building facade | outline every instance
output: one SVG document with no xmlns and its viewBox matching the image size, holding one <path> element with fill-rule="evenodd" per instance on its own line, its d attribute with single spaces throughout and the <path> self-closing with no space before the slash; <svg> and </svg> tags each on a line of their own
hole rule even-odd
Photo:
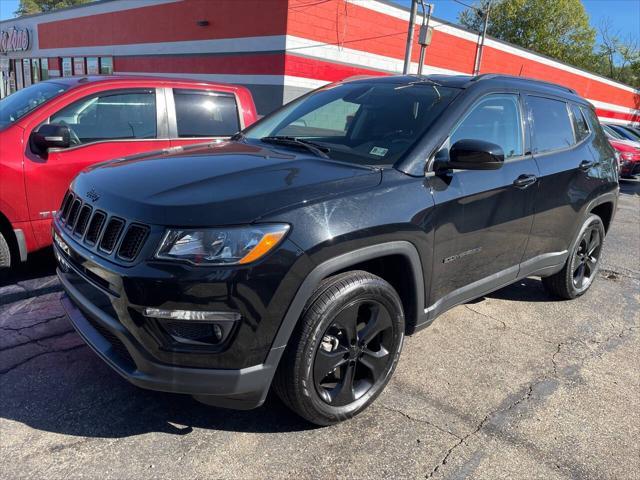
<svg viewBox="0 0 640 480">
<path fill-rule="evenodd" d="M 265 114 L 284 103 L 318 86 L 356 75 L 388 75 L 402 72 L 409 18 L 408 10 L 383 0 L 107 0 L 49 13 L 0 22 L 0 65 L 4 93 L 56 76 L 107 74 L 175 76 L 243 84 L 253 91 L 259 113 Z M 562 84 L 575 90 L 594 104 L 602 120 L 623 124 L 640 122 L 640 91 L 625 85 L 488 37 L 484 46 L 480 73 L 501 73 L 530 77 Z M 431 43 L 427 49 L 424 73 L 472 74 L 478 46 L 478 34 L 443 21 L 432 19 L 434 30 Z M 412 71 L 416 72 L 419 53 L 416 27 L 416 42 L 413 49 Z"/>
</svg>

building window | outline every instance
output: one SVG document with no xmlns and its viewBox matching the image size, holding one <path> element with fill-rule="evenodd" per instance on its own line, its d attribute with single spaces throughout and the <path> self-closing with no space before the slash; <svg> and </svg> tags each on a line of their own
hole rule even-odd
<svg viewBox="0 0 640 480">
<path fill-rule="evenodd" d="M 98 57 L 87 57 L 87 74 L 90 75 L 99 75 L 100 73 L 99 65 L 99 61 Z"/>
<path fill-rule="evenodd" d="M 85 65 L 85 61 L 84 57 L 74 57 L 73 60 L 73 69 L 74 75 L 84 75 L 86 74 Z"/>
<path fill-rule="evenodd" d="M 32 81 L 34 84 L 39 82 L 41 80 L 40 73 L 40 59 L 36 58 L 31 60 L 32 72 Z"/>
<path fill-rule="evenodd" d="M 48 58 L 42 58 L 41 60 L 40 58 L 41 72 L 41 80 L 45 80 L 49 79 L 49 67 Z"/>
<path fill-rule="evenodd" d="M 106 75 L 110 75 L 113 74 L 113 57 L 100 57 L 100 74 Z"/>
<path fill-rule="evenodd" d="M 26 58 L 22 60 L 23 72 L 23 79 L 24 87 L 28 87 L 32 84 L 31 75 L 31 64 L 30 59 Z"/>
<path fill-rule="evenodd" d="M 62 76 L 65 77 L 69 77 L 73 75 L 72 68 L 72 61 L 70 57 L 66 57 L 62 59 Z"/>
</svg>

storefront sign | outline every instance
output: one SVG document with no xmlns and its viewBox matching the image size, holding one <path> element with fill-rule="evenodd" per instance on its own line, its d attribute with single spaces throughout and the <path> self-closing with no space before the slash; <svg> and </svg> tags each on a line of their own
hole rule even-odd
<svg viewBox="0 0 640 480">
<path fill-rule="evenodd" d="M 29 50 L 31 46 L 29 30 L 23 28 L 19 28 L 13 27 L 6 30 L 0 30 L 0 53 L 5 53 L 25 51 Z"/>
</svg>

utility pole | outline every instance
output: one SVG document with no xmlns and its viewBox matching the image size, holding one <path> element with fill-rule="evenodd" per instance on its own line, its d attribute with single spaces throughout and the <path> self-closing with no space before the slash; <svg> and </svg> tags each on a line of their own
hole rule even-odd
<svg viewBox="0 0 640 480">
<path fill-rule="evenodd" d="M 486 11 L 481 12 L 484 17 L 484 21 L 483 28 L 480 39 L 476 55 L 476 60 L 474 66 L 474 70 L 473 74 L 478 75 L 480 71 L 482 59 L 483 49 L 487 30 L 490 11 L 491 5 L 491 0 L 487 1 Z"/>
<path fill-rule="evenodd" d="M 410 71 L 412 48 L 413 44 L 414 30 L 415 19 L 417 11 L 417 4 L 418 0 L 412 0 L 409 22 L 409 26 L 406 46 L 404 63 L 403 70 L 403 74 L 407 75 Z"/>
</svg>

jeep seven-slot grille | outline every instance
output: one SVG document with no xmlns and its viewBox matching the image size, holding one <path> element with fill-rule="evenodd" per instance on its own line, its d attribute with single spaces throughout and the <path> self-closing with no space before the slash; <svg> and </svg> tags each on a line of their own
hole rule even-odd
<svg viewBox="0 0 640 480">
<path fill-rule="evenodd" d="M 105 223 L 106 218 L 106 214 L 101 211 L 96 211 L 93 216 L 89 225 L 85 239 L 85 242 L 91 245 L 95 245 L 97 242 L 101 231 Z"/>
<path fill-rule="evenodd" d="M 115 216 L 110 216 L 107 212 L 100 210 L 94 210 L 92 206 L 84 202 L 69 190 L 65 196 L 60 209 L 59 221 L 71 230 L 76 237 L 90 248 L 97 248 L 100 253 L 109 255 L 113 254 L 117 258 L 129 262 L 134 261 L 142 249 L 150 231 L 148 226 L 137 223 L 128 224 L 126 220 Z"/>
<path fill-rule="evenodd" d="M 131 224 L 129 227 L 125 235 L 119 248 L 117 256 L 120 258 L 127 260 L 133 260 L 137 254 L 145 240 L 148 233 L 148 227 L 137 224 Z"/>
<path fill-rule="evenodd" d="M 91 215 L 92 209 L 93 208 L 86 204 L 81 208 L 74 230 L 74 234 L 81 237 L 84 235 L 89 219 Z"/>
<path fill-rule="evenodd" d="M 82 203 L 79 199 L 75 199 L 72 204 L 68 215 L 67 223 L 67 227 L 71 230 L 74 226 Z"/>
<path fill-rule="evenodd" d="M 111 253 L 113 250 L 116 244 L 124 225 L 124 220 L 116 217 L 112 217 L 107 224 L 100 243 L 100 249 L 107 253 Z"/>
</svg>

